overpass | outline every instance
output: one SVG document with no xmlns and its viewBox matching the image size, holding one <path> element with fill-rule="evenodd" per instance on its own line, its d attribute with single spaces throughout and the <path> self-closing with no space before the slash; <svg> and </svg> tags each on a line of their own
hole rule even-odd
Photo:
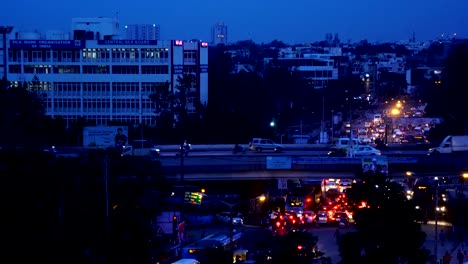
<svg viewBox="0 0 468 264">
<path fill-rule="evenodd" d="M 162 155 L 158 157 L 148 157 L 149 149 L 133 149 L 131 153 L 134 159 L 148 158 L 161 163 L 164 175 L 169 179 L 177 181 L 181 179 L 182 172 L 186 181 L 211 180 L 251 180 L 284 178 L 345 177 L 354 176 L 361 172 L 361 158 L 332 158 L 325 156 L 318 156 L 311 153 L 320 151 L 324 152 L 331 146 L 323 144 L 291 144 L 285 146 L 286 151 L 282 153 L 274 153 L 270 152 L 258 153 L 248 152 L 247 154 L 233 155 L 231 152 L 233 145 L 195 145 L 191 155 L 185 159 L 181 167 L 181 159 L 174 156 L 179 150 L 179 145 L 164 145 L 160 147 Z M 403 177 L 407 171 L 422 175 L 442 175 L 446 174 L 455 175 L 463 171 L 468 171 L 468 156 L 441 155 L 437 156 L 426 156 L 428 145 L 421 145 L 399 144 L 388 147 L 396 155 L 388 156 L 389 170 L 389 177 Z M 83 147 L 80 151 L 86 151 Z"/>
<path fill-rule="evenodd" d="M 177 180 L 181 180 L 181 173 L 184 173 L 184 179 L 188 181 L 209 180 L 250 180 L 267 179 L 290 178 L 298 178 L 349 177 L 353 177 L 359 174 L 362 169 L 362 162 L 361 158 L 343 158 L 313 157 L 305 156 L 297 157 L 284 155 L 276 156 L 262 155 L 264 156 L 234 156 L 201 156 L 185 158 L 183 167 L 181 166 L 180 159 L 170 158 L 157 158 L 161 163 L 164 173 L 168 179 Z M 460 174 L 461 171 L 468 170 L 468 159 L 465 157 L 438 157 L 421 156 L 417 157 L 388 157 L 389 169 L 389 177 L 402 177 L 409 171 L 421 175 L 432 175 L 436 176 Z"/>
</svg>

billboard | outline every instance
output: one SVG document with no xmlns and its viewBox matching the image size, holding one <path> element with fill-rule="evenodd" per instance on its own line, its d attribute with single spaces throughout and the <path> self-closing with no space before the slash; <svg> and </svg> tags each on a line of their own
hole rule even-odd
<svg viewBox="0 0 468 264">
<path fill-rule="evenodd" d="M 388 175 L 388 160 L 386 156 L 376 156 L 372 157 L 363 157 L 362 160 L 362 172 L 365 173 L 380 173 L 386 175 Z"/>
<path fill-rule="evenodd" d="M 98 40 L 98 45 L 157 45 L 158 41 L 156 40 Z"/>
<path fill-rule="evenodd" d="M 115 138 L 118 133 L 118 128 L 122 129 L 122 133 L 128 138 L 128 126 L 99 126 L 97 127 L 84 127 L 83 134 L 83 146 L 88 147 L 92 146 L 103 147 L 111 147 L 115 146 Z"/>
<path fill-rule="evenodd" d="M 76 48 L 80 49 L 85 47 L 85 41 L 77 40 L 10 40 L 10 48 L 16 48 L 23 49 L 27 48 L 36 49 L 72 49 Z"/>
<path fill-rule="evenodd" d="M 269 169 L 291 169 L 292 160 L 290 156 L 267 156 L 266 159 L 266 168 Z"/>
</svg>

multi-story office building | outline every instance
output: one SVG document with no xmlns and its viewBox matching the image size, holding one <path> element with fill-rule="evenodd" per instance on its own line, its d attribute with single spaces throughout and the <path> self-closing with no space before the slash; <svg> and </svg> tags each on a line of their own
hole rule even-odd
<svg viewBox="0 0 468 264">
<path fill-rule="evenodd" d="M 155 106 L 149 97 L 158 85 L 168 82 L 172 92 L 177 85 L 177 77 L 185 73 L 196 75 L 196 83 L 194 89 L 196 95 L 192 98 L 188 98 L 187 109 L 192 111 L 196 102 L 206 105 L 208 101 L 208 43 L 177 40 L 131 40 L 119 39 L 118 30 L 118 20 L 105 18 L 81 18 L 73 20 L 73 39 L 64 40 L 42 39 L 38 35 L 12 34 L 7 45 L 7 78 L 11 86 L 16 86 L 26 82 L 29 88 L 38 90 L 46 95 L 46 114 L 54 117 L 61 116 L 68 121 L 83 117 L 90 121 L 95 121 L 96 125 L 105 125 L 112 120 L 121 121 L 136 124 L 155 125 Z"/>
<path fill-rule="evenodd" d="M 126 25 L 125 27 L 126 33 L 126 39 L 131 40 L 159 40 L 160 38 L 160 26 L 155 24 L 149 25 L 151 24 L 134 24 L 130 25 Z"/>
<path fill-rule="evenodd" d="M 213 25 L 211 34 L 212 36 L 212 43 L 213 45 L 224 44 L 226 45 L 228 42 L 228 33 L 227 24 L 226 26 L 223 22 L 219 22 Z"/>
</svg>

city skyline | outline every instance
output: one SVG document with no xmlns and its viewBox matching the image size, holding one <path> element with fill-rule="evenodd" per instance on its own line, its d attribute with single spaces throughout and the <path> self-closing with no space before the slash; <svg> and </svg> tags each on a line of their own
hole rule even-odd
<svg viewBox="0 0 468 264">
<path fill-rule="evenodd" d="M 17 30 L 31 32 L 36 30 L 40 32 L 51 30 L 70 32 L 72 17 L 118 17 L 120 24 L 120 34 L 124 36 L 124 26 L 128 24 L 156 24 L 161 26 L 161 39 L 194 39 L 211 40 L 210 31 L 213 24 L 217 22 L 223 22 L 228 26 L 230 42 L 250 39 L 257 43 L 279 40 L 289 44 L 312 42 L 324 40 L 326 33 L 338 34 L 342 42 L 350 41 L 355 42 L 366 39 L 372 42 L 394 42 L 411 39 L 414 31 L 418 42 L 434 39 L 443 34 L 451 35 L 456 33 L 457 37 L 464 38 L 468 37 L 468 18 L 465 14 L 468 9 L 468 2 L 454 0 L 440 1 L 427 1 L 417 0 L 409 2 L 402 0 L 396 0 L 386 3 L 367 0 L 352 1 L 338 0 L 317 3 L 300 0 L 287 5 L 276 0 L 222 2 L 211 0 L 201 2 L 181 0 L 175 5 L 169 2 L 159 3 L 144 1 L 132 5 L 106 0 L 97 2 L 87 0 L 65 3 L 54 0 L 46 0 L 41 2 L 26 0 L 20 3 L 12 1 L 4 3 L 4 10 L 9 10 L 3 14 L 0 24 L 6 26 L 14 26 Z"/>
</svg>

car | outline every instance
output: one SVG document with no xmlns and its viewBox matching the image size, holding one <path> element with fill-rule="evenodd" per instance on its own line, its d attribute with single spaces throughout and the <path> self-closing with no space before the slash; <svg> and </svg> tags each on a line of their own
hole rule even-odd
<svg viewBox="0 0 468 264">
<path fill-rule="evenodd" d="M 310 224 L 315 223 L 316 220 L 316 216 L 313 211 L 304 211 L 303 213 L 299 214 L 298 215 L 298 216 L 301 220 L 302 224 Z"/>
<path fill-rule="evenodd" d="M 232 224 L 235 225 L 244 225 L 242 217 L 239 216 L 234 213 L 228 212 L 221 212 L 216 214 L 216 218 L 219 222 L 227 224 L 229 224 L 232 218 Z"/>
<path fill-rule="evenodd" d="M 343 193 L 345 189 L 350 188 L 351 188 L 353 181 L 350 179 L 341 179 L 339 183 L 339 188 L 341 193 Z"/>
<path fill-rule="evenodd" d="M 354 153 L 353 151 L 354 156 L 368 156 L 381 155 L 381 151 L 373 147 L 369 146 L 358 146 L 354 148 Z"/>
<path fill-rule="evenodd" d="M 333 147 L 331 148 L 330 148 L 327 154 L 330 157 L 345 157 L 347 156 L 347 152 L 345 148 Z"/>
<path fill-rule="evenodd" d="M 340 223 L 344 223 L 346 227 L 349 224 L 350 220 L 348 214 L 345 212 L 335 212 L 331 219 L 332 220 L 334 224 L 338 225 Z"/>
<path fill-rule="evenodd" d="M 281 152 L 284 150 L 284 146 L 282 144 L 278 144 L 273 141 L 270 139 L 257 138 L 253 138 L 251 142 L 249 144 L 249 148 L 254 151 L 259 152 L 263 151 L 264 150 L 271 150 L 275 152 Z"/>
<path fill-rule="evenodd" d="M 323 224 L 321 225 L 327 224 L 329 219 L 329 214 L 331 214 L 327 211 L 319 211 L 317 212 L 317 216 L 316 218 L 317 224 Z"/>
</svg>

